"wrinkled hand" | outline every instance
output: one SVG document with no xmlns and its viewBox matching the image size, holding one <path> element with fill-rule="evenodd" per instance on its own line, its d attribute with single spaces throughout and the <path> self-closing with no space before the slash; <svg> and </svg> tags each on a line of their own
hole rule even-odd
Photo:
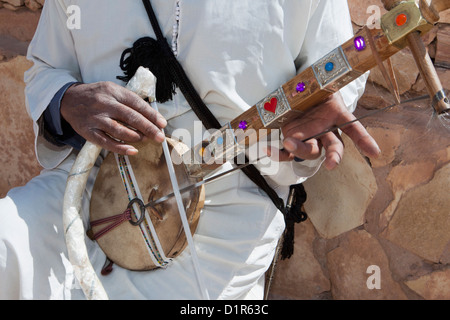
<svg viewBox="0 0 450 320">
<path fill-rule="evenodd" d="M 112 82 L 100 82 L 91 84 L 75 84 L 67 90 L 61 102 L 61 115 L 72 127 L 77 133 L 87 140 L 109 151 L 125 155 L 136 155 L 138 151 L 131 144 L 151 139 L 157 142 L 163 142 L 165 138 L 161 130 L 166 127 L 167 121 L 146 102 L 134 93 Z"/>
<path fill-rule="evenodd" d="M 324 165 L 329 170 L 335 169 L 342 160 L 344 152 L 344 145 L 337 131 L 327 133 L 318 138 L 303 142 L 302 141 L 326 130 L 354 120 L 354 115 L 347 110 L 340 93 L 336 93 L 322 104 L 313 108 L 301 117 L 291 122 L 282 128 L 284 139 L 284 150 L 279 151 L 279 161 L 292 161 L 295 157 L 306 160 L 313 160 L 319 158 L 322 153 L 322 148 L 325 148 L 325 160 Z M 375 158 L 379 156 L 380 150 L 376 142 L 358 121 L 340 129 L 349 136 L 356 145 L 366 156 Z"/>
</svg>

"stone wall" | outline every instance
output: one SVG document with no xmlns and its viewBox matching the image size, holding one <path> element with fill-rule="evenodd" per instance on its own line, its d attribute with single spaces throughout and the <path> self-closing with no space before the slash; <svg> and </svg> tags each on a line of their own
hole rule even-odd
<svg viewBox="0 0 450 320">
<path fill-rule="evenodd" d="M 34 146 L 34 135 L 31 122 L 25 108 L 24 84 L 23 80 L 24 72 L 31 67 L 30 62 L 25 58 L 28 45 L 32 38 L 38 23 L 40 12 L 34 1 L 14 0 L 0 1 L 0 106 L 1 110 L 0 123 L 0 161 L 2 165 L 0 171 L 0 197 L 4 197 L 9 189 L 25 184 L 30 178 L 38 174 L 41 169 L 35 159 Z"/>
<path fill-rule="evenodd" d="M 33 11 L 37 11 L 37 10 L 41 9 L 45 1 L 46 0 L 1 0 L 0 3 L 0 8 L 4 7 L 10 10 L 15 11 L 24 8 L 24 7 Z"/>
<path fill-rule="evenodd" d="M 406 104 L 388 111 L 369 116 L 362 121 L 381 146 L 383 153 L 378 160 L 365 159 L 345 136 L 347 150 L 340 169 L 332 172 L 322 171 L 304 185 L 309 195 L 305 208 L 309 216 L 307 221 L 296 226 L 295 255 L 289 260 L 277 263 L 270 299 L 450 299 L 450 198 L 447 193 L 450 188 L 450 129 L 443 127 L 446 123 L 434 117 L 427 101 Z M 37 24 L 42 0 L 1 0 L 0 5 L 0 103 L 2 110 L 0 121 L 0 160 L 3 164 L 0 170 L 0 198 L 13 187 L 22 185 L 41 170 L 34 157 L 33 132 L 24 105 L 23 73 L 31 66 L 24 56 Z M 440 24 L 424 39 L 446 89 L 450 87 L 449 53 L 450 13 L 446 11 Z M 403 100 L 425 94 L 423 81 L 407 48 L 392 59 Z M 366 115 L 375 110 L 391 104 L 393 100 L 380 73 L 374 70 L 356 112 L 358 116 Z M 349 0 L 355 30 L 368 22 L 373 12 L 367 13 L 369 6 L 381 6 L 380 0 Z"/>
</svg>

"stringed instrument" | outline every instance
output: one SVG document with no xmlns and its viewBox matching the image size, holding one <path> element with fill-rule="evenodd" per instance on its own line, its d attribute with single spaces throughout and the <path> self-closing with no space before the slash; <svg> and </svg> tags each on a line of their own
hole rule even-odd
<svg viewBox="0 0 450 320">
<path fill-rule="evenodd" d="M 439 12 L 450 8 L 450 0 L 439 0 L 431 1 L 421 0 L 418 6 L 415 1 L 383 1 L 389 11 L 381 19 L 382 29 L 362 28 L 354 37 L 332 51 L 222 128 L 214 133 L 205 141 L 190 149 L 178 141 L 168 138 L 171 154 L 180 159 L 174 167 L 181 188 L 194 184 L 205 179 L 229 160 L 228 154 L 235 154 L 269 135 L 271 129 L 277 129 L 317 105 L 342 88 L 376 66 L 385 69 L 382 62 L 407 46 L 411 49 L 426 83 L 436 114 L 447 113 L 450 109 L 450 104 L 420 37 L 431 29 L 439 19 Z M 156 205 L 150 204 L 172 192 L 171 180 L 167 172 L 165 155 L 162 146 L 151 143 L 138 145 L 139 154 L 129 159 L 110 153 L 103 163 L 98 174 L 91 199 L 91 218 L 92 228 L 89 232 L 96 240 L 107 256 L 115 263 L 129 270 L 149 270 L 165 266 L 185 249 L 187 243 L 182 224 L 174 197 Z M 87 142 L 78 157 L 69 176 L 64 203 L 64 222 L 69 255 L 79 281 L 90 298 L 103 298 L 105 294 L 99 281 L 90 265 L 84 243 L 84 230 L 80 216 L 81 199 L 89 173 L 101 151 L 100 147 Z M 204 199 L 204 185 L 183 194 L 183 202 L 191 234 L 195 233 Z M 114 228 L 103 228 L 99 223 L 113 223 Z"/>
</svg>

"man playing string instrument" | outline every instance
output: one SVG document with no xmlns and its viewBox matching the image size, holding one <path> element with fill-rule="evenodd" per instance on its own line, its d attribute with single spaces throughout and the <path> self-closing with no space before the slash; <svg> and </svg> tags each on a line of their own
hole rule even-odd
<svg viewBox="0 0 450 320">
<path fill-rule="evenodd" d="M 80 148 L 87 139 L 108 151 L 133 157 L 139 152 L 133 145 L 146 140 L 164 141 L 163 128 L 168 135 L 178 128 L 192 131 L 198 119 L 178 89 L 172 99 L 159 104 L 159 113 L 136 94 L 124 88 L 125 83 L 116 77 L 123 74 L 119 62 L 122 53 L 140 38 L 155 35 L 141 1 L 101 0 L 50 0 L 45 2 L 38 28 L 29 49 L 28 57 L 35 65 L 25 74 L 28 111 L 35 123 L 37 157 L 44 170 L 24 187 L 13 189 L 0 203 L 0 299 L 84 299 L 67 257 L 61 216 L 64 191 L 69 172 Z M 353 36 L 346 0 L 316 0 L 288 1 L 152 0 L 152 4 L 165 37 L 202 99 L 220 123 L 225 124 L 238 116 L 327 53 Z M 283 216 L 262 191 L 240 171 L 207 184 L 205 205 L 194 238 L 201 269 L 211 299 L 261 299 L 265 273 L 272 262 L 277 245 L 285 226 Z M 279 171 L 266 178 L 281 198 L 285 200 L 290 185 L 300 183 L 315 174 L 322 164 L 329 169 L 335 168 L 343 158 L 344 147 L 337 132 L 331 132 L 306 142 L 301 141 L 334 126 L 353 120 L 352 112 L 364 90 L 365 79 L 364 75 L 333 95 L 313 111 L 283 127 L 283 150 L 269 150 L 273 158 L 279 153 Z M 190 253 L 187 249 L 166 268 L 145 272 L 137 272 L 115 267 L 112 273 L 101 279 L 110 299 L 202 299 L 196 283 Z M 376 157 L 380 152 L 375 142 L 360 124 L 356 122 L 343 129 L 367 156 Z M 107 258 L 95 241 L 85 239 L 90 259 L 99 274 Z M 83 218 L 87 228 L 89 219 L 89 202 L 96 175 L 103 158 L 102 154 L 88 181 L 83 202 Z M 78 5 L 81 15 L 80 28 L 67 29 L 67 10 L 70 5 Z"/>
</svg>

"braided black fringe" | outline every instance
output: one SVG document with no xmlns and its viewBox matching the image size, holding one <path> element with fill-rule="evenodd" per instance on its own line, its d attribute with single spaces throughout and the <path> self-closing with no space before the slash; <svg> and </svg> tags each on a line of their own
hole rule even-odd
<svg viewBox="0 0 450 320">
<path fill-rule="evenodd" d="M 158 41 L 149 37 L 144 37 L 135 42 L 132 48 L 126 49 L 122 54 L 120 61 L 120 67 L 124 72 L 124 76 L 118 76 L 117 79 L 127 82 L 134 76 L 138 68 L 142 66 L 149 69 L 154 74 L 157 79 L 156 88 L 156 99 L 159 103 L 163 103 L 173 99 L 177 86 L 174 79 L 169 71 L 170 57 L 171 53 L 166 52 L 166 47 L 168 46 L 163 45 Z"/>
<path fill-rule="evenodd" d="M 300 223 L 306 221 L 308 217 L 306 213 L 302 211 L 302 207 L 307 199 L 307 195 L 303 185 L 301 184 L 291 186 L 291 192 L 294 192 L 294 197 L 290 206 L 286 208 L 285 217 L 286 229 L 284 234 L 283 243 L 281 251 L 281 259 L 283 260 L 290 259 L 294 252 L 295 224 Z"/>
</svg>

